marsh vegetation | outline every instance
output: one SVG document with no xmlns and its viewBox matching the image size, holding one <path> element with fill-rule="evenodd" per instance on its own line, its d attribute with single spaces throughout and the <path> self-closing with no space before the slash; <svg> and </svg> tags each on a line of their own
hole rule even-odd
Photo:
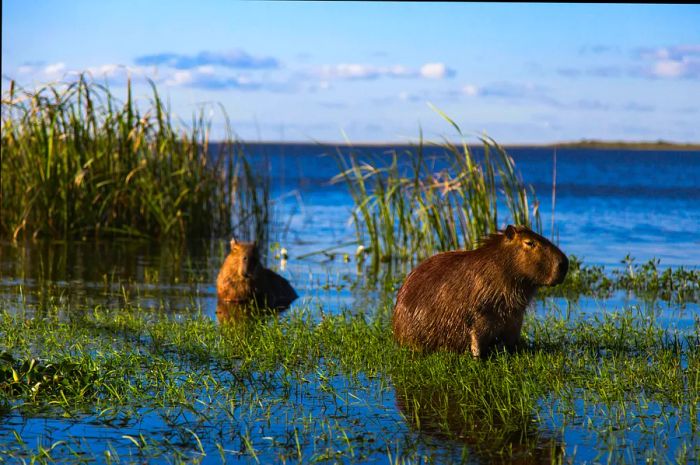
<svg viewBox="0 0 700 465">
<path fill-rule="evenodd" d="M 335 171 L 317 187 L 324 202 L 327 190 L 342 188 L 351 206 L 350 236 L 339 247 L 318 216 L 306 224 L 309 229 L 283 269 L 290 241 L 273 222 L 288 198 L 274 197 L 270 171 L 230 136 L 218 145 L 209 140 L 210 122 L 199 112 L 189 125 L 177 123 L 153 86 L 150 99 L 137 103 L 130 86 L 122 103 L 106 88 L 84 79 L 27 92 L 13 86 L 3 98 L 0 245 L 0 460 L 33 463 L 494 463 L 697 463 L 700 456 L 700 316 L 700 269 L 666 265 L 654 259 L 637 262 L 629 254 L 613 266 L 587 263 L 573 255 L 565 282 L 539 292 L 523 326 L 524 347 L 512 354 L 496 351 L 482 361 L 449 352 L 418 353 L 395 345 L 389 322 L 397 290 L 409 270 L 421 258 L 439 251 L 472 247 L 477 239 L 511 221 L 541 230 L 540 209 L 533 189 L 523 180 L 507 150 L 485 136 L 479 154 L 465 144 L 419 142 L 407 151 L 370 156 L 350 148 L 334 153 Z M 263 264 L 287 277 L 301 296 L 286 313 L 229 319 L 229 324 L 217 324 L 215 278 L 228 251 L 230 235 L 261 243 Z M 298 222 L 281 218 L 284 230 L 301 229 Z M 337 196 L 327 202 L 338 211 Z"/>
<path fill-rule="evenodd" d="M 41 319 L 3 311 L 0 330 L 6 338 L 0 363 L 2 411 L 29 418 L 28 424 L 46 424 L 40 445 L 25 440 L 19 432 L 6 451 L 14 457 L 43 462 L 124 461 L 155 459 L 186 463 L 222 458 L 264 463 L 333 461 L 380 462 L 494 463 L 516 460 L 527 463 L 588 461 L 693 463 L 698 451 L 698 407 L 700 400 L 698 321 L 691 331 L 675 331 L 659 328 L 653 315 L 635 308 L 603 313 L 590 321 L 555 312 L 544 318 L 529 318 L 525 327 L 526 347 L 516 354 L 498 353 L 483 361 L 445 352 L 422 354 L 394 346 L 385 308 L 369 315 L 361 311 L 320 317 L 308 310 L 296 310 L 282 319 L 270 318 L 219 326 L 209 317 L 195 313 L 178 319 L 136 307 L 109 312 L 96 308 L 78 317 L 59 318 L 59 309 Z M 99 450 L 87 439 L 73 435 L 51 442 L 51 431 L 66 420 L 91 425 L 88 430 L 101 436 Z"/>
<path fill-rule="evenodd" d="M 256 173 L 235 141 L 227 122 L 226 138 L 213 149 L 210 139 L 211 120 L 206 117 L 205 109 L 194 115 L 189 125 L 176 121 L 152 82 L 150 99 L 139 102 L 133 98 L 131 84 L 127 85 L 125 102 L 119 101 L 107 87 L 82 76 L 73 82 L 52 84 L 35 90 L 19 89 L 13 81 L 2 99 L 2 183 L 0 237 L 13 240 L 42 237 L 66 239 L 124 236 L 158 239 L 175 239 L 220 237 L 234 233 L 265 241 L 269 220 L 269 186 L 265 177 Z"/>
<path fill-rule="evenodd" d="M 352 216 L 356 229 L 358 243 L 365 245 L 374 262 L 395 260 L 412 261 L 424 258 L 441 251 L 473 248 L 479 239 L 497 230 L 506 217 L 513 223 L 541 230 L 541 223 L 533 188 L 525 185 L 515 167 L 513 159 L 493 139 L 482 137 L 483 157 L 477 160 L 466 143 L 459 146 L 447 141 L 439 146 L 444 149 L 440 167 L 436 168 L 436 160 L 426 157 L 422 137 L 416 147 L 401 153 L 393 152 L 387 165 L 385 156 L 369 160 L 352 152 L 346 154 L 339 152 L 336 157 L 341 171 L 332 181 L 346 184 L 355 204 Z M 499 216 L 499 204 L 506 207 L 507 214 Z"/>
</svg>

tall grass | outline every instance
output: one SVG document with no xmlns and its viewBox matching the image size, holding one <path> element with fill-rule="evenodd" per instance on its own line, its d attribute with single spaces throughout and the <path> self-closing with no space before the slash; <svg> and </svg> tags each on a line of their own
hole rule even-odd
<svg viewBox="0 0 700 465">
<path fill-rule="evenodd" d="M 447 141 L 437 145 L 442 148 L 447 168 L 436 171 L 425 153 L 422 135 L 415 150 L 400 155 L 394 151 L 388 163 L 385 158 L 338 152 L 336 157 L 342 172 L 333 178 L 333 182 L 345 182 L 354 201 L 353 219 L 359 243 L 369 245 L 374 262 L 391 260 L 420 258 L 439 251 L 472 247 L 479 239 L 503 226 L 505 220 L 541 231 L 541 223 L 533 188 L 525 185 L 515 167 L 514 161 L 500 145 L 490 138 L 482 136 L 483 157 L 480 161 L 473 155 L 466 143 L 459 146 Z M 506 207 L 508 215 L 499 218 L 499 202 Z M 453 125 L 462 137 L 459 127 L 446 117 Z"/>
<path fill-rule="evenodd" d="M 0 225 L 0 237 L 14 239 L 25 237 L 75 238 L 123 235 L 173 239 L 221 237 L 232 233 L 264 240 L 267 234 L 269 191 L 266 179 L 257 174 L 234 139 L 227 121 L 227 135 L 223 143 L 214 145 L 209 141 L 211 121 L 204 116 L 204 108 L 194 114 L 190 126 L 175 125 L 171 112 L 162 100 L 155 85 L 150 81 L 151 95 L 146 105 L 138 105 L 134 98 L 130 81 L 126 87 L 126 101 L 120 102 L 108 88 L 83 75 L 72 82 L 49 84 L 36 90 L 21 90 L 13 81 L 2 99 L 2 185 Z"/>
</svg>

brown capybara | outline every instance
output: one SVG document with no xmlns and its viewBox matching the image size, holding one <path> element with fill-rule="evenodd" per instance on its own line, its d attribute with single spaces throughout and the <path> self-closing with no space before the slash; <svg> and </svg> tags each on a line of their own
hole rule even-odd
<svg viewBox="0 0 700 465">
<path fill-rule="evenodd" d="M 288 281 L 273 271 L 266 268 L 260 263 L 258 248 L 255 243 L 249 243 L 239 242 L 234 239 L 230 242 L 230 252 L 224 262 L 217 278 L 217 295 L 220 301 L 271 309 L 280 310 L 287 309 L 298 296 Z"/>
<path fill-rule="evenodd" d="M 455 251 L 440 253 L 425 260 L 409 274 L 398 293 L 392 319 L 393 333 L 399 344 L 422 350 L 444 349 L 457 352 L 470 351 L 475 358 L 482 355 L 499 339 L 511 351 L 519 341 L 525 310 L 538 287 L 556 285 L 563 281 L 568 269 L 568 259 L 554 244 L 525 227 L 509 225 L 504 232 L 495 233 L 485 238 L 477 249 L 470 251 Z"/>
</svg>

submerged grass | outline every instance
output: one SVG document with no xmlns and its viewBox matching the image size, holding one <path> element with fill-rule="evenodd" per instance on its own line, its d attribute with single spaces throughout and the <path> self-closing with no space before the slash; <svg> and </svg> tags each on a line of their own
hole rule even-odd
<svg viewBox="0 0 700 465">
<path fill-rule="evenodd" d="M 623 291 L 632 293 L 641 299 L 648 300 L 658 299 L 683 306 L 687 303 L 695 303 L 700 302 L 700 270 L 682 267 L 661 269 L 659 259 L 653 259 L 641 264 L 634 264 L 635 259 L 628 255 L 621 260 L 622 267 L 607 272 L 603 266 L 595 265 L 586 265 L 576 256 L 569 256 L 569 270 L 564 282 L 560 285 L 552 288 L 542 288 L 537 292 L 541 297 L 553 295 L 576 299 L 580 296 L 592 296 L 600 298 L 608 298 L 616 291 Z"/>
<path fill-rule="evenodd" d="M 119 462 L 160 457 L 172 462 L 197 462 L 207 457 L 266 463 L 333 461 L 364 463 L 467 462 L 571 463 L 577 460 L 625 462 L 695 463 L 700 449 L 698 410 L 700 403 L 700 320 L 691 332 L 661 330 L 649 316 L 631 308 L 585 320 L 556 315 L 526 321 L 526 347 L 516 354 L 496 353 L 485 361 L 450 353 L 421 354 L 394 346 L 386 314 L 321 316 L 301 311 L 280 318 L 258 319 L 222 327 L 203 316 L 168 317 L 136 308 L 112 312 L 96 308 L 86 316 L 67 319 L 0 314 L 0 413 L 8 422 L 0 430 L 0 447 L 11 457 L 44 462 L 94 460 Z M 61 444 L 50 443 L 29 426 L 12 428 L 36 418 L 62 418 L 99 427 L 103 446 L 89 448 L 75 436 L 59 436 Z"/>
<path fill-rule="evenodd" d="M 541 222 L 533 188 L 525 185 L 515 167 L 514 161 L 503 148 L 492 139 L 485 136 L 481 138 L 483 145 L 483 157 L 480 161 L 473 155 L 466 143 L 459 147 L 447 141 L 439 145 L 443 150 L 445 168 L 435 171 L 433 162 L 425 156 L 422 136 L 415 150 L 400 155 L 394 152 L 388 165 L 381 157 L 373 158 L 351 152 L 348 156 L 340 151 L 336 157 L 342 173 L 334 177 L 333 182 L 345 182 L 354 201 L 353 219 L 359 243 L 367 247 L 375 263 L 393 259 L 414 260 L 441 251 L 472 247 L 483 237 L 501 227 L 498 204 L 503 201 L 509 215 L 500 218 L 541 231 Z M 458 126 L 445 116 L 448 121 L 462 134 Z"/>
<path fill-rule="evenodd" d="M 134 100 L 131 83 L 127 84 L 125 102 L 119 102 L 109 89 L 83 75 L 74 82 L 51 84 L 34 91 L 19 89 L 13 81 L 2 99 L 2 153 L 0 237 L 13 240 L 23 237 L 79 238 L 115 235 L 173 239 L 221 237 L 233 233 L 265 241 L 269 222 L 269 187 L 267 179 L 251 166 L 230 131 L 215 153 L 209 138 L 211 122 L 204 117 L 204 109 L 193 116 L 191 126 L 178 127 L 153 83 L 151 96 L 144 109 Z"/>
</svg>

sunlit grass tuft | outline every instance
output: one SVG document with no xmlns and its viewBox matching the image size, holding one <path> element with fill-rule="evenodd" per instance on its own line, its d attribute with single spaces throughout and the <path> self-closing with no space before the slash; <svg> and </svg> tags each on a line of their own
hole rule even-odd
<svg viewBox="0 0 700 465">
<path fill-rule="evenodd" d="M 358 242 L 368 249 L 375 263 L 396 259 L 409 260 L 425 257 L 440 251 L 471 248 L 484 236 L 504 226 L 506 221 L 531 227 L 537 231 L 541 230 L 538 204 L 531 186 L 526 186 L 515 167 L 514 161 L 501 146 L 492 139 L 485 136 L 481 138 L 483 145 L 483 158 L 477 159 L 465 142 L 460 147 L 448 141 L 438 145 L 443 149 L 443 156 L 438 162 L 447 166 L 435 172 L 433 165 L 435 161 L 427 158 L 422 137 L 415 149 L 399 154 L 393 151 L 389 164 L 381 157 L 369 157 L 351 152 L 347 155 L 339 151 L 337 158 L 341 171 L 332 181 L 345 183 L 354 201 L 353 219 L 356 229 Z M 508 213 L 499 217 L 499 203 L 506 207 Z M 448 118 L 461 135 L 459 127 Z"/>
<path fill-rule="evenodd" d="M 204 109 L 194 115 L 190 127 L 175 125 L 173 116 L 152 82 L 150 101 L 139 106 L 134 97 L 131 82 L 126 86 L 126 101 L 120 102 L 109 89 L 83 75 L 73 82 L 50 84 L 36 90 L 19 89 L 13 81 L 2 98 L 2 185 L 0 225 L 0 237 L 14 239 L 22 237 L 79 238 L 86 237 L 123 236 L 178 239 L 221 237 L 235 232 L 265 240 L 269 221 L 269 189 L 266 179 L 251 166 L 229 130 L 222 144 L 210 144 L 210 122 L 204 115 Z"/>
</svg>

